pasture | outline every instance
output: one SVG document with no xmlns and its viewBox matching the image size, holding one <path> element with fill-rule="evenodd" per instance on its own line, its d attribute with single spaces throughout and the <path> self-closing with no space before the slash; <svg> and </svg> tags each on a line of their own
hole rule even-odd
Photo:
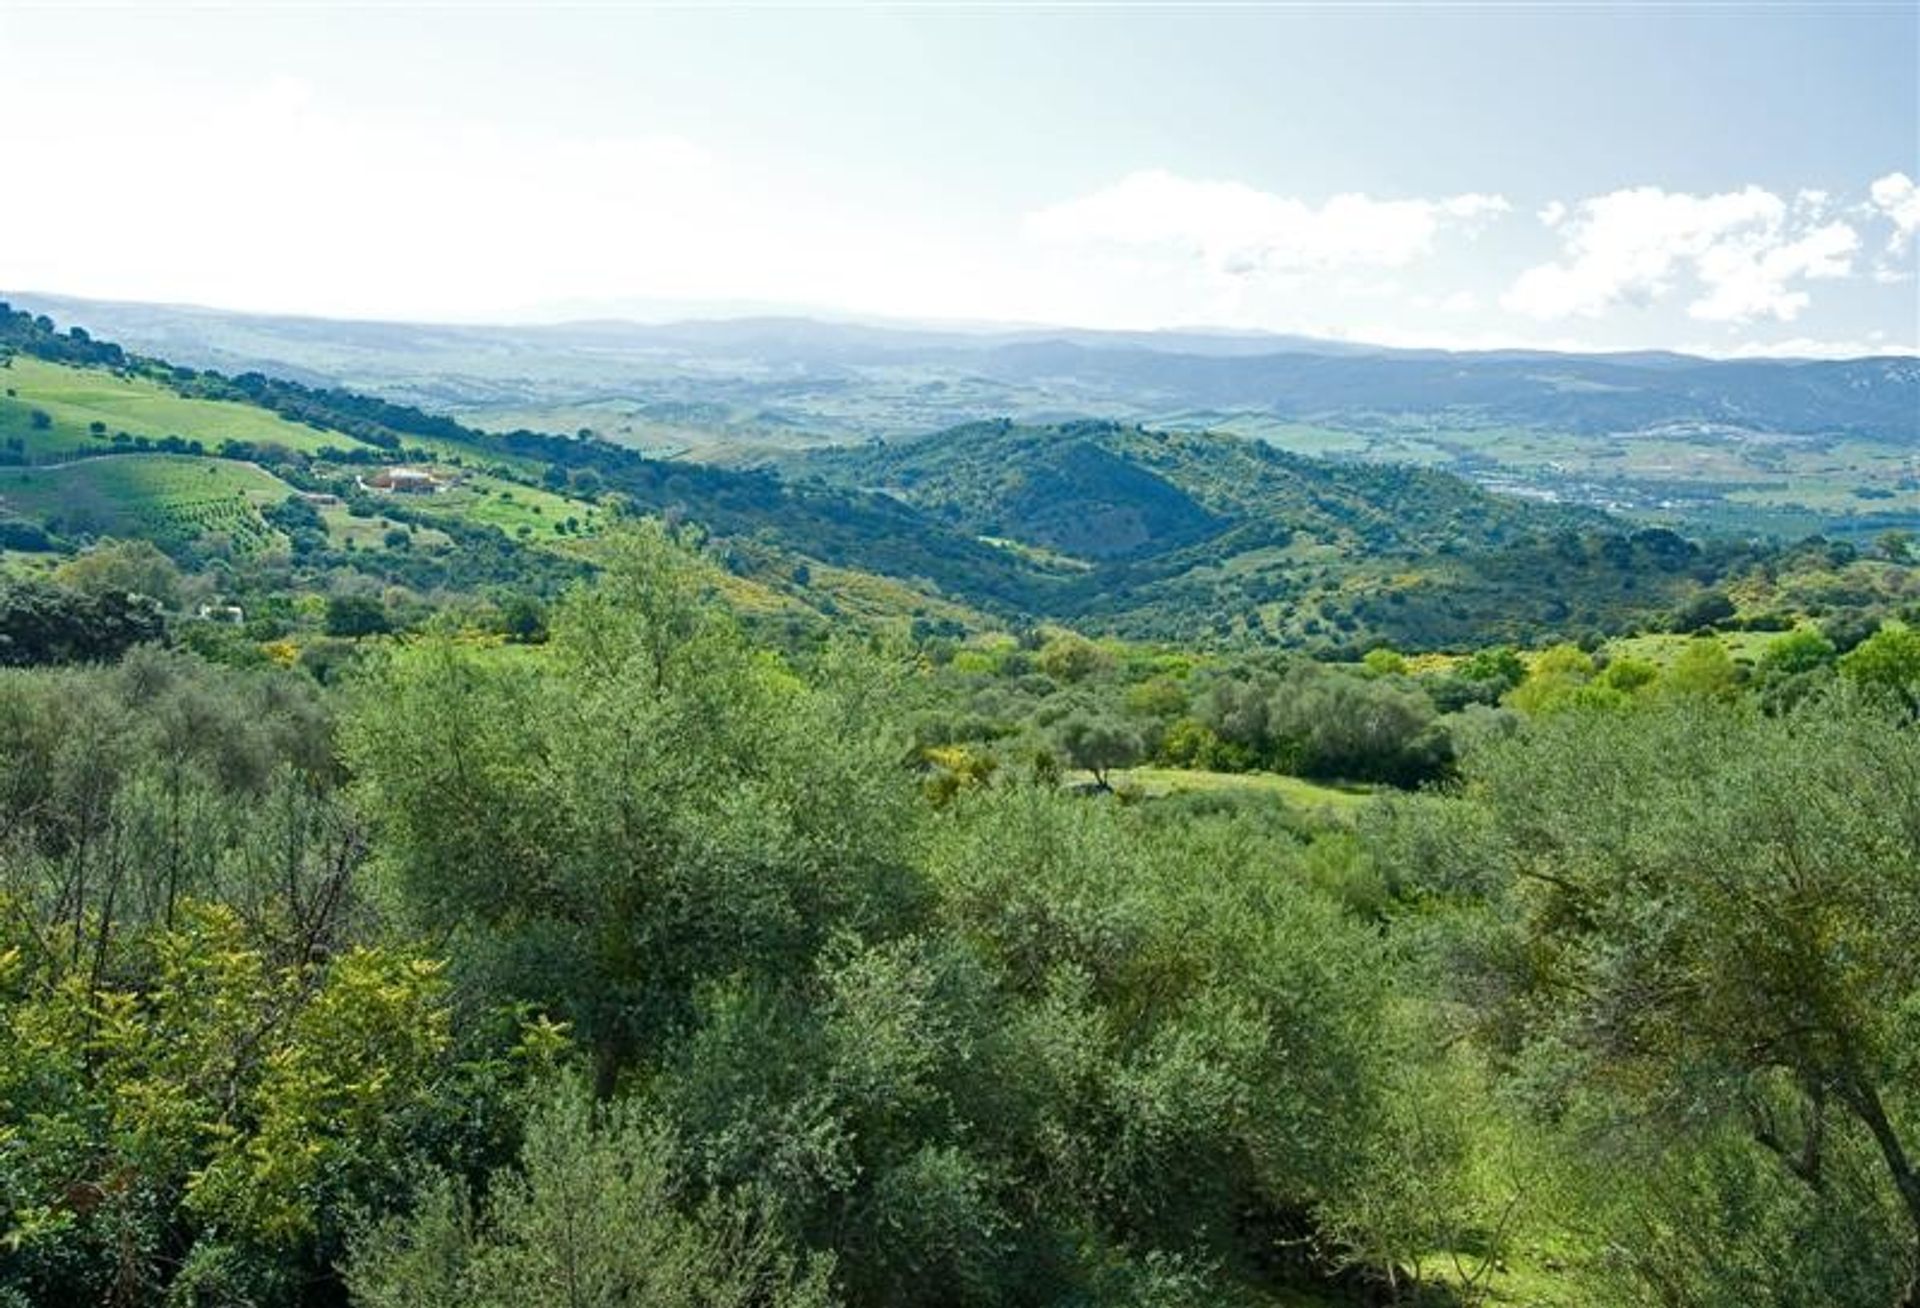
<svg viewBox="0 0 1920 1308">
<path fill-rule="evenodd" d="M 156 441 L 172 436 L 199 441 L 209 453 L 226 440 L 279 445 L 311 455 L 326 447 L 347 448 L 359 444 L 352 437 L 291 422 L 269 411 L 241 403 L 186 398 L 149 378 L 117 374 L 106 369 L 76 367 L 19 355 L 0 371 L 0 439 L 19 437 L 31 462 L 76 451 L 112 447 L 116 433 Z M 32 415 L 36 410 L 48 416 L 46 425 L 36 424 Z"/>
</svg>

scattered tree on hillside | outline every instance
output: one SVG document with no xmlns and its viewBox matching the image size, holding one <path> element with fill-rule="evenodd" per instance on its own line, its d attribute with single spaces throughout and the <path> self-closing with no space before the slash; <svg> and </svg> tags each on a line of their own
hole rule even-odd
<svg viewBox="0 0 1920 1308">
<path fill-rule="evenodd" d="M 1114 770 L 1131 766 L 1140 761 L 1145 751 L 1141 732 L 1133 724 L 1109 714 L 1075 710 L 1054 726 L 1054 740 L 1071 765 L 1089 772 L 1100 789 L 1110 790 L 1109 775 Z"/>
</svg>

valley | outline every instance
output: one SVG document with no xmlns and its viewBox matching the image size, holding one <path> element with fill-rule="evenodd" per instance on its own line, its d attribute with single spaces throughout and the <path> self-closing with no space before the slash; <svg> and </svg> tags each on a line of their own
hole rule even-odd
<svg viewBox="0 0 1920 1308">
<path fill-rule="evenodd" d="M 22 295 L 16 300 L 181 362 L 236 372 L 259 368 L 298 380 L 357 388 L 495 431 L 588 432 L 652 456 L 750 466 L 821 446 L 908 441 L 991 416 L 1037 425 L 1092 418 L 1177 432 L 1215 431 L 1248 436 L 1296 454 L 1435 467 L 1502 491 L 1627 514 L 1648 522 L 1715 533 L 1801 536 L 1821 531 L 1860 538 L 1920 524 L 1920 362 L 1897 356 L 1846 361 L 1711 361 L 1667 354 L 1561 355 L 1515 351 L 1457 355 L 1235 333 L 1106 333 L 1032 328 L 967 330 L 790 319 L 493 327 L 331 322 Z"/>
<path fill-rule="evenodd" d="M 656 429 L 596 430 L 625 405 L 418 408 L 412 383 L 369 394 L 322 376 L 192 366 L 0 305 L 0 1144 L 0 1186 L 14 1196 L 0 1286 L 25 1302 L 177 1302 L 187 1288 L 288 1308 L 538 1302 L 565 1265 L 615 1279 L 689 1267 L 695 1308 L 918 1305 L 930 1276 L 967 1305 L 1623 1308 L 1677 1274 L 1744 1289 L 1755 1250 L 1796 1249 L 1780 1283 L 1814 1303 L 1843 1266 L 1875 1308 L 1908 1271 L 1901 1220 L 1867 1126 L 1778 1077 L 1825 1075 L 1819 1050 L 1772 1054 L 1727 1039 L 1845 994 L 1835 1036 L 1881 1052 L 1844 1074 L 1910 1132 L 1900 1026 L 1913 983 L 1906 798 L 1920 688 L 1920 572 L 1902 425 L 1799 432 L 1790 402 L 1759 428 L 1678 424 L 1625 438 L 1463 418 L 1306 421 L 1210 410 L 1156 424 L 1130 403 L 983 417 L 949 392 L 917 409 L 865 375 L 776 386 L 805 421 L 735 420 L 714 378 L 669 368 Z M 1805 1136 L 1845 1181 L 1811 1191 L 1749 1129 L 1757 1093 L 1779 1114 L 1833 1113 Z M 1849 941 L 1846 959 L 1782 963 L 1773 944 L 1809 930 Z M 1619 1252 L 1644 1221 L 1698 1220 L 1692 1242 Z M 1716 1078 L 1686 1106 L 1715 1126 L 1670 1125 L 1666 1096 L 1706 1066 Z M 1662 1155 L 1626 1166 L 1592 1119 Z M 1899 402 L 1906 374 L 1870 361 Z"/>
</svg>

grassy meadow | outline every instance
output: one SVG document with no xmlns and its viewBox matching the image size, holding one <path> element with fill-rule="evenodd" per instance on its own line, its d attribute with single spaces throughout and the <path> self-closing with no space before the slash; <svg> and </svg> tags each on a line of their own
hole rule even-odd
<svg viewBox="0 0 1920 1308">
<path fill-rule="evenodd" d="M 290 422 L 264 409 L 233 402 L 186 398 L 150 379 L 93 368 L 81 368 L 18 355 L 0 373 L 0 439 L 19 436 L 33 461 L 102 446 L 102 432 L 108 442 L 117 432 L 158 441 L 170 435 L 201 442 L 209 451 L 226 440 L 280 445 L 306 454 L 356 444 L 351 437 Z M 49 426 L 37 427 L 31 416 L 36 409 L 51 419 Z"/>
</svg>

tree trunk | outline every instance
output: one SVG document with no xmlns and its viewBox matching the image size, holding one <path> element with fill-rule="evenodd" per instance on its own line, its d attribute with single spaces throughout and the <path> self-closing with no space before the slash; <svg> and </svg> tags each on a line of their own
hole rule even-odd
<svg viewBox="0 0 1920 1308">
<path fill-rule="evenodd" d="M 1920 1308 L 1920 1177 L 1915 1171 L 1875 1089 L 1857 1074 L 1849 1079 L 1847 1094 L 1850 1105 L 1871 1133 L 1881 1152 L 1913 1228 L 1913 1239 L 1909 1259 L 1908 1282 L 1895 1308 Z"/>
</svg>

